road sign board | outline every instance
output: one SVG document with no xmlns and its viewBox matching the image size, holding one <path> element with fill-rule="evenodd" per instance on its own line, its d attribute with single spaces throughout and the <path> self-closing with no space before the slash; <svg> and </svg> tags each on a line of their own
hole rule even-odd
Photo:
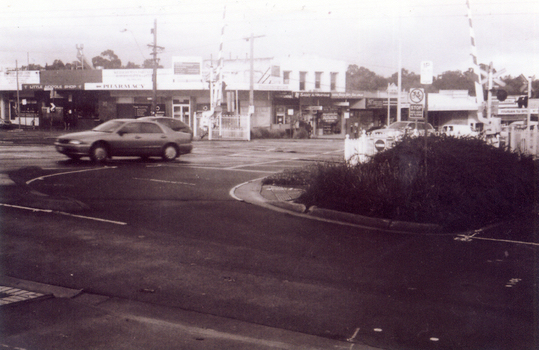
<svg viewBox="0 0 539 350">
<path fill-rule="evenodd" d="M 409 97 L 411 104 L 421 104 L 423 107 L 425 104 L 425 93 L 423 88 L 412 88 L 409 93 Z"/>
<path fill-rule="evenodd" d="M 420 83 L 423 84 L 428 85 L 433 83 L 433 62 L 431 61 L 423 61 L 421 62 L 420 79 Z"/>
<path fill-rule="evenodd" d="M 411 104 L 409 110 L 409 118 L 412 119 L 423 119 L 423 109 L 424 109 L 423 105 L 419 104 Z"/>
<path fill-rule="evenodd" d="M 383 151 L 385 149 L 386 145 L 384 140 L 383 140 L 380 139 L 375 141 L 375 147 L 377 150 L 378 151 Z"/>
</svg>

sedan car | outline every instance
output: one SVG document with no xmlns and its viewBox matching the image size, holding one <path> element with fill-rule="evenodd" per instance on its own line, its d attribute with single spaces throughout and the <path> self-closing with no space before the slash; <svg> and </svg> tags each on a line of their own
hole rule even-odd
<svg viewBox="0 0 539 350">
<path fill-rule="evenodd" d="M 417 136 L 421 135 L 425 135 L 425 122 L 409 121 L 399 121 L 391 124 L 385 128 L 376 130 L 372 132 L 372 136 L 379 138 L 392 138 L 396 139 L 401 137 L 405 135 Z M 430 123 L 426 123 L 428 135 L 436 133 L 433 127 Z"/>
<path fill-rule="evenodd" d="M 103 162 L 114 156 L 137 156 L 145 158 L 159 156 L 168 162 L 175 159 L 180 155 L 192 152 L 192 135 L 184 132 L 176 132 L 165 125 L 154 121 L 131 119 L 115 119 L 106 122 L 88 131 L 67 134 L 56 138 L 55 145 L 57 151 L 73 159 L 77 159 L 87 156 L 95 162 Z"/>
</svg>

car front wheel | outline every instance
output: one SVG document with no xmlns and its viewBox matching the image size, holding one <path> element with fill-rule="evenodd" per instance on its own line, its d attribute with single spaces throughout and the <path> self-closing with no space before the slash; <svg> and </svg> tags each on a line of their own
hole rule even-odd
<svg viewBox="0 0 539 350">
<path fill-rule="evenodd" d="M 90 159 L 95 162 L 100 163 L 105 162 L 109 156 L 107 147 L 103 144 L 96 144 L 91 148 L 90 153 Z"/>
<path fill-rule="evenodd" d="M 163 154 L 162 156 L 163 160 L 167 161 L 171 161 L 177 158 L 178 156 L 178 152 L 177 148 L 173 145 L 166 145 L 163 150 Z"/>
</svg>

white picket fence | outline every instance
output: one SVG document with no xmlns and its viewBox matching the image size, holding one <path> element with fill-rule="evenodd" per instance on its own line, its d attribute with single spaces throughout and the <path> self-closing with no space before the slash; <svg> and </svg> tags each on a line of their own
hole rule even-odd
<svg viewBox="0 0 539 350">
<path fill-rule="evenodd" d="M 539 158 L 539 131 L 537 127 L 531 130 L 520 128 L 512 128 L 509 132 L 508 145 L 511 150 L 516 151 L 520 153 L 534 156 L 535 160 Z"/>
</svg>

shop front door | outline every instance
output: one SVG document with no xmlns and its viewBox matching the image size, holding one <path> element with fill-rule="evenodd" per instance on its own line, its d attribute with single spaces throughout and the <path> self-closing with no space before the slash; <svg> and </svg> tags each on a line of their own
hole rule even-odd
<svg viewBox="0 0 539 350">
<path fill-rule="evenodd" d="M 192 127 L 192 125 L 190 115 L 190 105 L 188 104 L 173 104 L 173 117 L 174 119 L 178 119 L 182 121 Z"/>
</svg>

